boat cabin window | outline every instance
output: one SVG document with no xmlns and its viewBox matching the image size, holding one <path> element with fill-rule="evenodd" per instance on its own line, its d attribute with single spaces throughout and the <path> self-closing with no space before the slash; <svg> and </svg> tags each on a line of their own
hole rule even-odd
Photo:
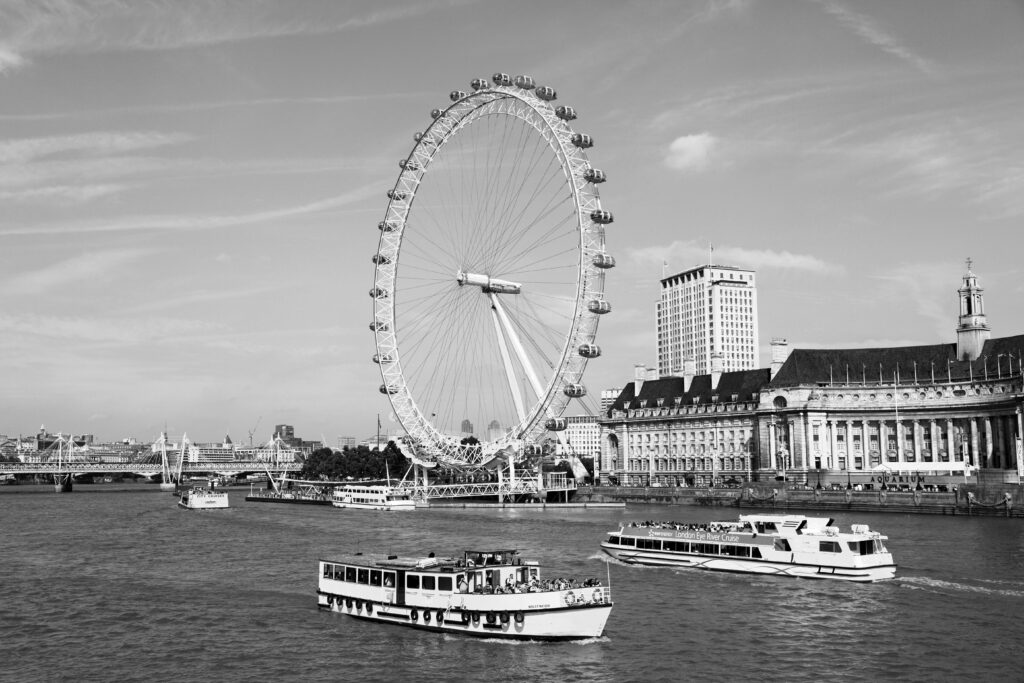
<svg viewBox="0 0 1024 683">
<path fill-rule="evenodd" d="M 876 553 L 882 553 L 886 552 L 884 545 L 878 540 L 867 539 L 869 540 L 855 541 L 848 542 L 849 549 L 858 555 L 868 555 Z"/>
<path fill-rule="evenodd" d="M 395 572 L 386 571 L 383 575 L 383 585 L 390 588 L 395 586 Z"/>
<path fill-rule="evenodd" d="M 420 589 L 420 576 L 418 575 L 408 574 L 406 578 L 406 587 L 410 589 Z"/>
<path fill-rule="evenodd" d="M 615 535 L 610 535 L 606 541 L 610 544 L 618 545 L 619 543 L 619 537 Z"/>
<path fill-rule="evenodd" d="M 620 537 L 620 545 L 627 546 L 635 546 L 635 539 L 631 537 Z"/>
<path fill-rule="evenodd" d="M 370 585 L 375 586 L 382 586 L 382 574 L 381 570 L 370 570 Z"/>
<path fill-rule="evenodd" d="M 345 567 L 345 581 L 352 582 L 356 582 L 356 568 L 352 567 Z"/>
<path fill-rule="evenodd" d="M 679 552 L 690 552 L 690 543 L 683 541 L 663 541 L 663 549 L 668 551 Z"/>
<path fill-rule="evenodd" d="M 775 550 L 788 552 L 792 550 L 787 539 L 783 538 L 775 538 L 774 541 L 774 548 Z"/>
<path fill-rule="evenodd" d="M 662 544 L 660 539 L 644 538 L 638 538 L 636 541 L 636 547 L 638 548 L 652 550 L 661 550 L 661 546 Z"/>
<path fill-rule="evenodd" d="M 357 575 L 357 582 L 361 584 L 369 584 L 369 570 L 365 568 L 358 568 Z"/>
<path fill-rule="evenodd" d="M 446 576 L 438 577 L 438 590 L 443 591 L 451 592 L 453 587 L 453 581 L 452 577 Z"/>
<path fill-rule="evenodd" d="M 839 543 L 835 541 L 819 541 L 819 552 L 842 553 L 841 547 Z"/>
<path fill-rule="evenodd" d="M 422 576 L 421 580 L 422 590 L 435 590 L 435 576 Z"/>
</svg>

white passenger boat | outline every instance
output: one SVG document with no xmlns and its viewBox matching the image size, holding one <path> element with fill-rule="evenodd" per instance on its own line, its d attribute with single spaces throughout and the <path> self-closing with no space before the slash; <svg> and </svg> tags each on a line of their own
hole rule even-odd
<svg viewBox="0 0 1024 683">
<path fill-rule="evenodd" d="M 612 608 L 611 590 L 595 578 L 581 582 L 567 579 L 541 580 L 539 563 L 522 560 L 516 550 L 494 550 L 484 552 L 466 551 L 461 558 L 402 558 L 397 556 L 353 555 L 319 562 L 318 607 L 362 619 L 435 631 L 490 638 L 556 640 L 581 639 L 601 636 Z"/>
<path fill-rule="evenodd" d="M 864 582 L 894 578 L 896 567 L 892 556 L 883 543 L 887 538 L 863 525 L 852 525 L 850 532 L 843 532 L 828 518 L 815 518 L 796 515 L 741 515 L 737 521 L 690 524 L 671 522 L 643 522 L 630 524 L 610 533 L 601 546 L 608 555 L 625 563 L 643 565 L 689 567 L 710 570 Z"/>
<path fill-rule="evenodd" d="M 331 502 L 334 507 L 392 511 L 415 510 L 415 503 L 408 491 L 396 487 L 381 485 L 346 485 L 337 487 L 333 490 Z"/>
<path fill-rule="evenodd" d="M 182 491 L 179 501 L 179 506 L 189 509 L 223 509 L 229 507 L 228 492 L 217 491 L 212 488 L 197 487 L 193 487 Z"/>
</svg>

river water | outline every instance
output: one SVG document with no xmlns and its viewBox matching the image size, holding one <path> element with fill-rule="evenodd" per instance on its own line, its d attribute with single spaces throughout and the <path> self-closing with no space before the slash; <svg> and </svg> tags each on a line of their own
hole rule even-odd
<svg viewBox="0 0 1024 683">
<path fill-rule="evenodd" d="M 625 509 L 520 510 L 436 509 L 403 514 L 337 510 L 327 507 L 244 502 L 244 490 L 231 490 L 231 510 L 188 511 L 177 508 L 174 496 L 140 485 L 76 485 L 74 493 L 57 495 L 47 486 L 0 487 L 0 681 L 198 681 L 302 680 L 307 681 L 701 681 L 1023 680 L 1019 643 L 1024 633 L 1024 526 L 1020 519 L 864 514 L 837 516 L 839 524 L 866 523 L 888 535 L 899 569 L 895 581 L 864 585 L 606 564 L 598 545 L 604 533 L 625 520 L 709 521 L 734 517 L 735 509 L 674 506 L 630 506 Z M 610 578 L 615 604 L 603 638 L 575 643 L 512 643 L 474 640 L 361 621 L 316 609 L 316 559 L 347 551 L 454 554 L 469 547 L 519 547 L 527 559 L 540 559 L 547 575 Z"/>
</svg>

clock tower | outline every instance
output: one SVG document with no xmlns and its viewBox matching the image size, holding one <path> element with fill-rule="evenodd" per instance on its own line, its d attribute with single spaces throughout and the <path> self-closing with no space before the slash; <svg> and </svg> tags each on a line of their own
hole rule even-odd
<svg viewBox="0 0 1024 683">
<path fill-rule="evenodd" d="M 983 290 L 977 285 L 977 277 L 971 270 L 972 260 L 967 258 L 967 271 L 963 278 L 962 287 L 958 290 L 960 305 L 960 310 L 957 329 L 957 359 L 961 361 L 967 360 L 974 361 L 980 356 L 985 343 L 991 336 L 984 309 Z"/>
</svg>

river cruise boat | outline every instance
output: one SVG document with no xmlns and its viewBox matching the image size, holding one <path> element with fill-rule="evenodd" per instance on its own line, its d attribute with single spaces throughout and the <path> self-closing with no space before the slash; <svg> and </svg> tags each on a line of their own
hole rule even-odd
<svg viewBox="0 0 1024 683">
<path fill-rule="evenodd" d="M 538 562 L 522 560 L 516 550 L 466 551 L 460 558 L 411 558 L 392 555 L 351 555 L 332 560 L 319 560 L 318 604 L 320 609 L 343 613 L 361 619 L 433 631 L 488 638 L 531 640 L 567 640 L 601 637 L 613 605 L 610 588 L 596 579 L 542 579 Z"/>
<path fill-rule="evenodd" d="M 896 566 L 883 542 L 888 539 L 864 525 L 854 524 L 849 532 L 842 532 L 830 518 L 816 518 L 797 515 L 741 515 L 737 521 L 689 524 L 673 522 L 643 522 L 633 523 L 609 534 L 600 546 L 611 557 L 629 564 L 696 568 L 710 570 L 861 582 L 870 582 L 894 578 Z"/>
<path fill-rule="evenodd" d="M 224 509 L 229 507 L 228 493 L 223 491 L 217 491 L 212 488 L 196 487 L 192 487 L 181 492 L 178 505 L 187 509 Z"/>
<path fill-rule="evenodd" d="M 382 485 L 343 485 L 335 488 L 332 493 L 331 503 L 334 507 L 390 511 L 415 510 L 415 503 L 408 491 L 394 487 Z"/>
</svg>

